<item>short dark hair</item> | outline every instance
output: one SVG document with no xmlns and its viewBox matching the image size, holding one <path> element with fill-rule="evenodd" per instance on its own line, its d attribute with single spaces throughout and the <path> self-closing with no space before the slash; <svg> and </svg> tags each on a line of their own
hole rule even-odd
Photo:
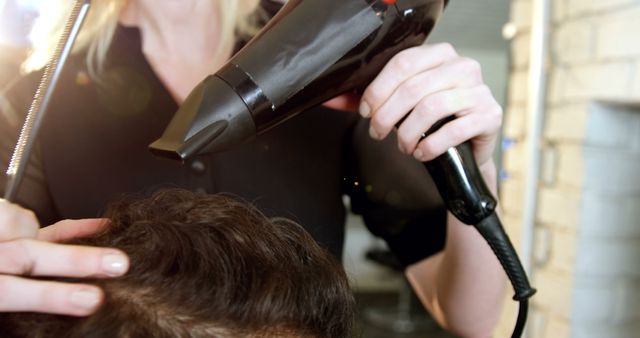
<svg viewBox="0 0 640 338">
<path fill-rule="evenodd" d="M 143 200 L 125 200 L 113 205 L 106 215 L 112 222 L 102 233 L 89 238 L 75 240 L 73 244 L 114 247 L 125 251 L 131 259 L 131 269 L 126 276 L 109 280 L 90 280 L 105 290 L 105 303 L 94 315 L 83 318 L 38 314 L 11 314 L 16 335 L 30 337 L 242 337 L 350 337 L 354 316 L 354 301 L 344 270 L 334 257 L 319 246 L 301 226 L 283 218 L 268 218 L 246 202 L 228 196 L 200 194 L 181 190 L 165 190 Z"/>
</svg>

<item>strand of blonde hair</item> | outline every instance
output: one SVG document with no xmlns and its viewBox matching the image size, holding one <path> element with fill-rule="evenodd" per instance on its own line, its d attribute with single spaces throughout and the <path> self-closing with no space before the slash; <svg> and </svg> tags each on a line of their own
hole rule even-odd
<svg viewBox="0 0 640 338">
<path fill-rule="evenodd" d="M 88 70 L 92 77 L 97 78 L 101 72 L 121 14 L 127 3 L 127 0 L 93 0 L 91 9 L 74 46 L 74 53 L 86 50 Z M 41 69 L 46 65 L 55 49 L 56 43 L 62 33 L 65 20 L 71 9 L 67 0 L 48 0 L 44 5 L 41 17 L 37 20 L 31 35 L 34 47 L 23 65 L 23 72 L 29 72 Z M 256 28 L 249 20 L 249 11 L 257 5 L 257 0 L 210 0 L 217 1 L 220 6 L 221 20 L 221 45 L 225 46 L 233 40 L 235 32 L 250 34 L 254 33 Z"/>
</svg>

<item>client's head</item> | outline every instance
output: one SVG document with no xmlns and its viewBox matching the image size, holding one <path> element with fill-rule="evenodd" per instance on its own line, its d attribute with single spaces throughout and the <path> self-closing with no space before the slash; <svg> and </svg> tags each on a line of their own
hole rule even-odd
<svg viewBox="0 0 640 338">
<path fill-rule="evenodd" d="M 75 240 L 75 244 L 115 247 L 130 255 L 131 269 L 126 276 L 111 280 L 91 280 L 105 290 L 105 303 L 94 315 L 84 318 L 31 314 L 14 314 L 11 321 L 17 325 L 17 335 L 31 337 L 343 337 L 350 336 L 353 320 L 354 304 L 345 273 L 334 257 L 320 247 L 299 225 L 284 219 L 270 219 L 246 203 L 226 196 L 198 194 L 180 190 L 171 190 L 158 193 L 148 199 L 122 202 L 113 205 L 106 216 L 112 222 L 103 232 L 90 238 Z"/>
</svg>

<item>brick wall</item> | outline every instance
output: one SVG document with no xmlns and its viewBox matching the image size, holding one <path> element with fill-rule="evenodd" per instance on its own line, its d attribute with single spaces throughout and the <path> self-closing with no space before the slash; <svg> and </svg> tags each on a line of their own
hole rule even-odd
<svg viewBox="0 0 640 338">
<path fill-rule="evenodd" d="M 541 150 L 543 159 L 538 196 L 534 242 L 534 268 L 532 279 L 539 292 L 533 300 L 529 323 L 529 337 L 640 337 L 640 206 L 640 104 L 640 52 L 640 0 L 552 0 L 551 48 L 549 57 L 547 101 Z M 512 0 L 511 22 L 518 27 L 518 33 L 512 41 L 512 66 L 504 132 L 507 139 L 503 165 L 506 174 L 501 185 L 501 196 L 505 226 L 516 244 L 521 238 L 523 195 L 527 170 L 526 151 L 528 139 L 526 131 L 529 50 L 533 0 Z M 513 327 L 516 309 L 510 293 L 505 300 L 504 315 L 495 336 L 508 337 Z"/>
</svg>

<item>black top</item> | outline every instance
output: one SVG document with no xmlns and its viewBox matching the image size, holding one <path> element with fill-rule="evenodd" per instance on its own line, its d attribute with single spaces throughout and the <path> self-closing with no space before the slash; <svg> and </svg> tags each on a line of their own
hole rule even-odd
<svg viewBox="0 0 640 338">
<path fill-rule="evenodd" d="M 116 32 L 103 74 L 98 82 L 88 78 L 84 53 L 70 58 L 53 98 L 39 137 L 37 150 L 32 157 L 17 202 L 35 211 L 44 225 L 65 218 L 99 217 L 108 202 L 124 194 L 139 193 L 146 194 L 162 187 L 179 187 L 212 193 L 223 192 L 239 196 L 254 203 L 268 215 L 288 217 L 300 223 L 322 244 L 338 257 L 342 254 L 345 214 L 342 197 L 345 193 L 351 196 L 353 210 L 362 214 L 371 231 L 385 239 L 404 264 L 413 263 L 442 249 L 445 235 L 445 210 L 433 183 L 422 165 L 399 152 L 392 137 L 382 143 L 368 138 L 368 123 L 356 114 L 317 106 L 249 143 L 227 152 L 198 158 L 184 164 L 154 157 L 146 147 L 159 137 L 177 108 L 177 104 L 152 69 L 141 51 L 141 38 L 138 29 L 119 27 Z M 38 72 L 23 78 L 0 97 L 0 165 L 6 167 L 21 125 L 40 77 Z M 0 176 L 0 189 L 4 189 L 6 177 Z"/>
</svg>

